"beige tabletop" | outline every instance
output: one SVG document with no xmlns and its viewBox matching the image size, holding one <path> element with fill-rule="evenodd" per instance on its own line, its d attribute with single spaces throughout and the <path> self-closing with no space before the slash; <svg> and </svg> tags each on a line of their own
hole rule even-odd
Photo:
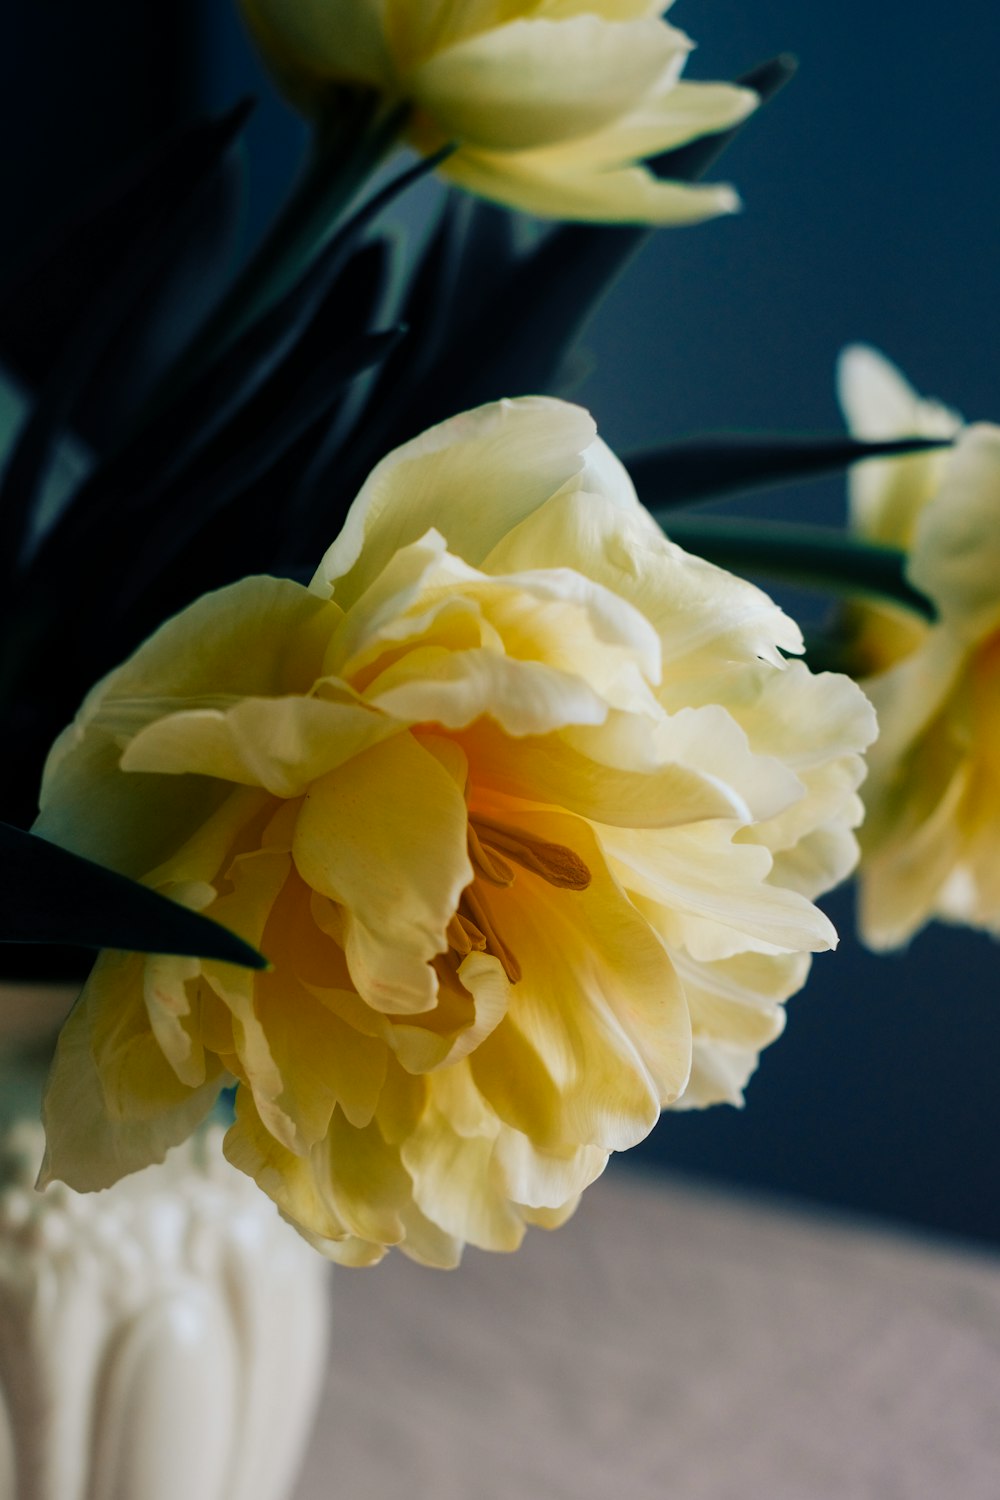
<svg viewBox="0 0 1000 1500">
<path fill-rule="evenodd" d="M 378 1269 L 334 1273 L 332 1359 L 315 1435 L 295 1500 L 710 1500 L 997 1500 L 1000 1495 L 1000 1258 L 851 1222 L 784 1210 L 749 1199 L 636 1174 L 619 1162 L 587 1194 L 575 1218 L 556 1234 L 534 1231 L 514 1257 L 470 1252 L 457 1272 L 428 1272 L 393 1254 Z"/>
</svg>

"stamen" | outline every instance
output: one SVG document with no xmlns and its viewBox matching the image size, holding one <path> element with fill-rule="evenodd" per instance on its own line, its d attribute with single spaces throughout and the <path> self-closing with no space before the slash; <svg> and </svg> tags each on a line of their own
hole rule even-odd
<svg viewBox="0 0 1000 1500">
<path fill-rule="evenodd" d="M 471 860 L 478 874 L 492 884 L 503 887 L 512 886 L 514 879 L 514 872 L 509 863 L 492 850 L 485 847 L 480 840 L 475 827 L 470 820 L 468 827 L 468 847 Z"/>
<path fill-rule="evenodd" d="M 489 853 L 493 860 L 506 864 L 499 851 L 556 887 L 577 890 L 587 889 L 592 879 L 591 872 L 583 860 L 569 847 L 536 838 L 520 829 L 475 814 L 475 825 L 481 837 L 476 840 L 482 850 Z M 473 834 L 470 820 L 470 848 Z"/>
<path fill-rule="evenodd" d="M 487 938 L 477 926 L 460 912 L 456 912 L 449 923 L 446 930 L 449 946 L 463 958 L 473 951 L 485 951 L 487 947 Z"/>
<path fill-rule="evenodd" d="M 466 887 L 462 900 L 476 926 L 485 939 L 485 951 L 498 958 L 510 983 L 518 983 L 523 972 L 515 956 L 502 941 L 493 924 L 490 915 L 474 885 Z"/>
</svg>

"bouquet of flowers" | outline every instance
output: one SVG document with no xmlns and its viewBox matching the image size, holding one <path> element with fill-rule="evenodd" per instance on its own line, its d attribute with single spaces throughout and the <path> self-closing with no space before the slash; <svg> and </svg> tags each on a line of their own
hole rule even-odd
<svg viewBox="0 0 1000 1500">
<path fill-rule="evenodd" d="M 559 1226 L 610 1157 L 646 1136 L 663 1109 L 736 1102 L 812 961 L 837 941 L 818 899 L 861 865 L 862 932 L 872 947 L 899 946 L 933 916 L 998 930 L 1000 782 L 996 772 L 1000 611 L 992 554 L 1000 483 L 1000 433 L 921 400 L 874 350 L 847 350 L 840 371 L 850 435 L 708 436 L 617 459 L 586 411 L 564 399 L 584 320 L 648 235 L 733 211 L 736 193 L 710 179 L 718 156 L 793 73 L 780 57 L 731 84 L 686 82 L 687 37 L 642 0 L 460 0 L 242 0 L 244 18 L 279 87 L 310 122 L 310 153 L 283 209 L 237 275 L 229 272 L 234 165 L 247 107 L 183 132 L 30 269 L 0 309 L 0 349 L 24 412 L 8 433 L 0 499 L 5 747 L 2 936 L 10 973 L 78 974 L 84 988 L 58 1039 L 45 1098 L 46 1180 L 94 1190 L 156 1161 L 231 1099 L 225 1153 L 329 1259 L 368 1265 L 393 1245 L 425 1264 L 454 1266 L 465 1244 L 514 1250 L 530 1225 Z M 841 530 L 704 516 L 704 501 L 852 466 L 850 526 Z M 415 181 L 434 172 L 450 187 L 425 243 L 400 265 L 384 216 Z M 797 581 L 836 600 L 825 629 L 809 637 L 744 573 Z"/>
</svg>

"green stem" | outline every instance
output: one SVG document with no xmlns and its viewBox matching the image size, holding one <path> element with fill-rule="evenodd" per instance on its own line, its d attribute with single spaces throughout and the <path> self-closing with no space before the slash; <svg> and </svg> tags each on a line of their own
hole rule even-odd
<svg viewBox="0 0 1000 1500">
<path fill-rule="evenodd" d="M 835 528 L 723 517 L 708 517 L 670 510 L 656 515 L 672 540 L 710 561 L 735 572 L 758 574 L 802 586 L 849 596 L 873 596 L 905 607 L 933 620 L 934 605 L 906 579 L 906 554 L 901 550 L 868 542 Z"/>
</svg>

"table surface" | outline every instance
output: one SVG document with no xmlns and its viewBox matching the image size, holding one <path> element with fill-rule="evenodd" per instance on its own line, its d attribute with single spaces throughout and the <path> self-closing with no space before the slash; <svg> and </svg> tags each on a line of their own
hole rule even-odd
<svg viewBox="0 0 1000 1500">
<path fill-rule="evenodd" d="M 454 1273 L 427 1271 L 394 1254 L 375 1269 L 334 1273 L 331 1359 L 316 1430 L 294 1500 L 719 1500 L 996 1500 L 1000 1493 L 1000 1257 L 633 1172 L 618 1163 L 587 1192 L 575 1218 L 555 1234 L 534 1230 L 514 1257 L 470 1252 Z"/>
</svg>

